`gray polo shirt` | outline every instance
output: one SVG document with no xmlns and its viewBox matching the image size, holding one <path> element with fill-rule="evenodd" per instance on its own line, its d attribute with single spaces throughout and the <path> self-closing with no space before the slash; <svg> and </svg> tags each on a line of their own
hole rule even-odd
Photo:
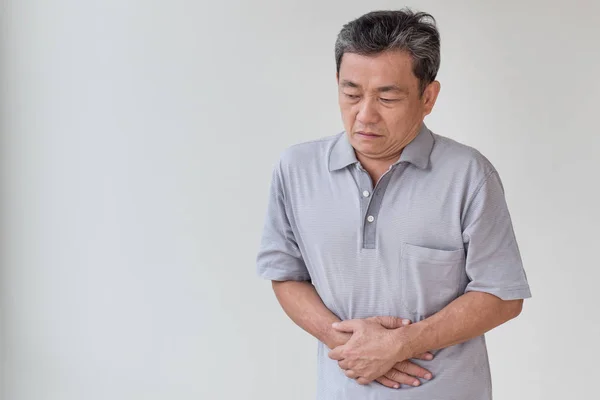
<svg viewBox="0 0 600 400">
<path fill-rule="evenodd" d="M 430 131 L 423 122 L 418 136 L 405 147 L 399 159 L 380 179 L 374 187 L 368 174 L 357 160 L 345 132 L 321 139 L 292 146 L 283 152 L 273 172 L 265 224 L 257 261 L 258 275 L 270 280 L 310 280 L 326 306 L 342 320 L 389 315 L 420 321 L 434 314 L 462 294 L 469 291 L 487 292 L 506 300 L 531 297 L 499 175 L 490 162 L 475 149 Z M 317 399 L 322 400 L 425 400 L 442 399 L 465 400 L 488 400 L 492 399 L 490 371 L 484 335 L 460 344 L 436 351 L 433 361 L 413 361 L 434 373 L 434 378 L 418 387 L 404 385 L 399 389 L 388 388 L 376 382 L 364 386 L 345 376 L 335 360 L 328 359 L 328 348 L 318 341 L 318 366 Z"/>
</svg>

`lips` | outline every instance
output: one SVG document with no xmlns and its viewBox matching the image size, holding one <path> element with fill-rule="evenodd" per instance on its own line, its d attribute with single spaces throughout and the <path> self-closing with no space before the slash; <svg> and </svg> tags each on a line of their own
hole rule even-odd
<svg viewBox="0 0 600 400">
<path fill-rule="evenodd" d="M 371 137 L 375 137 L 382 136 L 377 134 L 370 132 L 359 131 L 355 133 L 365 136 Z"/>
</svg>

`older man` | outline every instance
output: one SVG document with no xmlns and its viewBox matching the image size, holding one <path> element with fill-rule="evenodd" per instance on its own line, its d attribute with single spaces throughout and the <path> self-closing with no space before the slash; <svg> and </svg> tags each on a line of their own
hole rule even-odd
<svg viewBox="0 0 600 400">
<path fill-rule="evenodd" d="M 498 172 L 479 151 L 429 130 L 422 120 L 432 111 L 441 86 L 435 79 L 440 65 L 440 37 L 432 15 L 403 10 L 372 12 L 346 24 L 339 34 L 335 48 L 339 101 L 345 132 L 289 147 L 282 154 L 273 172 L 268 208 L 257 264 L 258 274 L 273 281 L 273 289 L 283 309 L 295 323 L 318 339 L 318 400 L 412 399 L 491 400 L 491 381 L 484 333 L 520 314 L 523 299 L 531 296 Z"/>
</svg>

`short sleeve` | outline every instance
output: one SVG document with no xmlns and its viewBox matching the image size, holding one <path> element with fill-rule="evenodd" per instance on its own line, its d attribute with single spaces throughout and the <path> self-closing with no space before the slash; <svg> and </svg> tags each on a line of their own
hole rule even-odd
<svg viewBox="0 0 600 400">
<path fill-rule="evenodd" d="M 505 198 L 503 186 L 497 171 L 493 170 L 487 176 L 472 197 L 463 217 L 463 237 L 466 253 L 466 273 L 469 279 L 465 292 L 474 291 L 487 292 L 505 300 L 523 299 L 531 297 L 530 289 L 523 266 L 511 219 Z"/>
<path fill-rule="evenodd" d="M 267 209 L 261 241 L 257 257 L 257 274 L 266 279 L 280 281 L 307 281 L 311 279 L 304 262 L 290 223 L 288 208 L 286 202 L 283 178 L 280 161 L 273 170 L 269 193 Z"/>
</svg>

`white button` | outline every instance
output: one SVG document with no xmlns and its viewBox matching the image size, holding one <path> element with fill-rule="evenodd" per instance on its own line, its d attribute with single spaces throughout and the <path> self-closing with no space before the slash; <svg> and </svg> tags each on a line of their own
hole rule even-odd
<svg viewBox="0 0 600 400">
<path fill-rule="evenodd" d="M 373 222 L 375 218 L 371 215 L 367 217 L 367 221 L 369 222 Z"/>
<path fill-rule="evenodd" d="M 370 195 L 369 191 L 365 190 L 365 192 L 364 190 L 362 194 L 364 197 L 368 197 Z"/>
</svg>

